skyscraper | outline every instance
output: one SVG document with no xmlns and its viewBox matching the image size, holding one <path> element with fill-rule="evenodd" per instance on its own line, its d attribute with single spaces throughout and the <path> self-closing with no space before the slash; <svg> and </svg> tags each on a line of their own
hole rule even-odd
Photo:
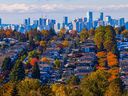
<svg viewBox="0 0 128 96">
<path fill-rule="evenodd" d="M 44 23 L 43 22 L 42 18 L 39 18 L 39 22 L 38 22 L 40 26 Z"/>
<path fill-rule="evenodd" d="M 59 23 L 57 23 L 57 29 L 60 30 L 61 28 L 61 24 Z"/>
<path fill-rule="evenodd" d="M 71 23 L 68 24 L 69 30 L 73 30 L 73 24 Z"/>
<path fill-rule="evenodd" d="M 65 25 L 68 25 L 68 17 L 65 16 L 63 22 Z"/>
<path fill-rule="evenodd" d="M 111 25 L 112 21 L 112 20 L 111 16 L 107 16 L 105 17 L 106 25 Z"/>
<path fill-rule="evenodd" d="M 100 20 L 103 21 L 104 16 L 102 11 L 100 14 Z"/>
<path fill-rule="evenodd" d="M 126 22 L 125 27 L 127 31 L 128 29 L 128 22 Z"/>
<path fill-rule="evenodd" d="M 47 19 L 45 18 L 42 19 L 43 26 L 44 26 L 48 25 L 46 23 Z"/>
<path fill-rule="evenodd" d="M 38 20 L 34 20 L 33 23 L 34 25 L 38 26 Z"/>
<path fill-rule="evenodd" d="M 120 18 L 119 21 L 119 26 L 124 26 L 125 22 L 125 19 L 124 18 Z"/>
<path fill-rule="evenodd" d="M 30 18 L 28 18 L 24 20 L 24 25 L 26 26 L 30 25 Z"/>
<path fill-rule="evenodd" d="M 76 29 L 79 33 L 80 31 L 80 25 L 78 21 L 76 23 Z"/>
<path fill-rule="evenodd" d="M 28 25 L 32 24 L 31 23 L 30 18 L 28 18 Z"/>
<path fill-rule="evenodd" d="M 43 18 L 39 18 L 39 25 L 42 26 L 46 26 L 46 20 L 48 19 Z"/>
<path fill-rule="evenodd" d="M 2 23 L 2 19 L 0 17 L 0 26 Z"/>
<path fill-rule="evenodd" d="M 87 22 L 87 18 L 85 16 L 84 18 L 84 22 Z"/>
<path fill-rule="evenodd" d="M 92 23 L 93 21 L 93 13 L 89 11 L 88 13 L 87 11 L 87 21 Z"/>
<path fill-rule="evenodd" d="M 87 11 L 87 21 L 88 23 L 87 22 L 88 29 L 89 31 L 92 27 L 93 29 L 93 13 L 89 11 L 88 13 Z"/>
</svg>

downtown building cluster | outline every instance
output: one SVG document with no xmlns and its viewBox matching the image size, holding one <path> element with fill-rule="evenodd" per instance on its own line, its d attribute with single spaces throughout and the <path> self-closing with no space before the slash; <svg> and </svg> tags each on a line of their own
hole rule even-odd
<svg viewBox="0 0 128 96">
<path fill-rule="evenodd" d="M 14 30 L 24 33 L 30 31 L 31 29 L 35 29 L 38 28 L 36 29 L 40 31 L 43 30 L 50 30 L 52 28 L 56 30 L 56 32 L 60 30 L 61 28 L 65 28 L 70 31 L 71 30 L 76 30 L 77 32 L 81 32 L 83 28 L 84 29 L 88 29 L 86 30 L 94 29 L 100 26 L 105 26 L 110 25 L 114 27 L 120 27 L 124 26 L 128 31 L 128 22 L 125 21 L 125 18 L 114 19 L 110 16 L 104 16 L 104 14 L 105 13 L 101 12 L 98 19 L 94 19 L 93 12 L 89 11 L 90 12 L 87 12 L 86 16 L 82 18 L 75 18 L 74 20 L 70 21 L 69 22 L 69 18 L 65 16 L 63 19 L 63 22 L 60 23 L 53 19 L 41 18 L 37 19 L 39 20 L 33 20 L 32 22 L 31 18 L 24 19 L 23 24 L 2 24 L 2 19 L 0 19 L 0 26 L 1 30 L 3 27 L 4 29 L 11 28 L 13 30 Z"/>
<path fill-rule="evenodd" d="M 101 26 L 105 26 L 110 25 L 114 27 L 120 27 L 124 26 L 128 31 L 128 22 L 125 22 L 125 18 L 114 19 L 110 16 L 104 16 L 104 14 L 105 13 L 101 12 L 99 18 L 95 20 L 94 20 L 93 16 L 93 12 L 87 12 L 87 13 L 86 17 L 82 18 L 77 18 L 71 22 L 68 21 L 68 17 L 64 17 L 63 23 L 62 24 L 60 23 L 56 24 L 58 25 L 58 29 L 63 28 L 67 28 L 69 30 L 78 30 L 76 31 L 81 32 L 84 28 L 88 30 L 97 28 L 97 27 Z"/>
</svg>

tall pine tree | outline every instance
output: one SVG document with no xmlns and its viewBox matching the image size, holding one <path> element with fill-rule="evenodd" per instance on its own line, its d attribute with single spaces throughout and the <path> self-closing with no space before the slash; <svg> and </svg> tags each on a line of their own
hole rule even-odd
<svg viewBox="0 0 128 96">
<path fill-rule="evenodd" d="M 32 68 L 32 76 L 31 74 L 32 78 L 36 79 L 40 79 L 40 70 L 38 64 L 39 63 L 35 63 L 35 64 Z"/>
<path fill-rule="evenodd" d="M 4 72 L 10 70 L 12 66 L 11 63 L 11 59 L 8 57 L 6 57 L 3 62 L 2 66 L 1 67 L 2 72 Z"/>
<path fill-rule="evenodd" d="M 17 61 L 12 70 L 10 74 L 10 80 L 13 81 L 17 81 L 22 80 L 25 76 L 25 72 L 24 67 L 21 61 Z"/>
</svg>

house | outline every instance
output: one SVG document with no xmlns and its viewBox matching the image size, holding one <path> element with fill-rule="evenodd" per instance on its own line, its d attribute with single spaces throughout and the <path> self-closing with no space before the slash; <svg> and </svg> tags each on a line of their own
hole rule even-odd
<svg viewBox="0 0 128 96">
<path fill-rule="evenodd" d="M 52 71 L 52 66 L 48 64 L 40 64 L 39 67 L 40 65 L 40 70 L 44 72 L 48 72 Z"/>
<path fill-rule="evenodd" d="M 40 71 L 40 76 L 42 83 L 48 83 L 48 79 L 49 81 L 51 77 L 51 75 L 46 72 L 42 71 Z"/>
<path fill-rule="evenodd" d="M 81 48 L 81 51 L 84 52 L 95 52 L 96 51 L 95 46 L 85 46 Z"/>
</svg>

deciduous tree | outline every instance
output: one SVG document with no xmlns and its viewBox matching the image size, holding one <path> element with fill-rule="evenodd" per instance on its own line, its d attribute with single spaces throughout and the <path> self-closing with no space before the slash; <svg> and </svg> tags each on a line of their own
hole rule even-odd
<svg viewBox="0 0 128 96">
<path fill-rule="evenodd" d="M 128 30 L 125 30 L 120 33 L 123 34 L 124 37 L 127 38 L 128 38 Z"/>
<path fill-rule="evenodd" d="M 60 84 L 53 84 L 52 86 L 52 90 L 55 95 L 53 96 L 68 96 L 66 87 L 64 86 L 66 85 Z"/>
<path fill-rule="evenodd" d="M 97 71 L 92 73 L 88 76 L 83 79 L 81 83 L 81 89 L 83 93 L 82 92 L 83 96 L 103 96 L 104 92 L 105 93 L 107 86 L 108 88 L 109 83 L 108 79 L 110 76 L 110 74 L 107 74 L 109 73 L 103 70 L 97 70 Z"/>
<path fill-rule="evenodd" d="M 57 59 L 54 61 L 55 66 L 57 69 L 61 67 L 61 61 Z"/>
<path fill-rule="evenodd" d="M 49 31 L 47 30 L 43 30 L 41 31 L 42 35 L 46 38 L 49 34 Z"/>
<path fill-rule="evenodd" d="M 105 93 L 105 96 L 122 96 L 122 91 L 120 83 L 118 80 L 115 80 L 111 82 L 108 87 Z"/>
<path fill-rule="evenodd" d="M 118 66 L 118 59 L 116 55 L 111 52 L 110 51 L 107 55 L 108 66 L 111 67 Z"/>
<path fill-rule="evenodd" d="M 80 33 L 80 38 L 83 43 L 86 39 L 90 38 L 89 37 L 89 34 L 87 30 L 85 29 L 83 29 Z"/>
<path fill-rule="evenodd" d="M 38 91 L 41 85 L 41 82 L 39 81 L 40 80 L 27 78 L 23 80 L 17 85 L 18 95 L 21 96 L 31 96 L 29 94 L 33 93 L 32 91 L 34 91 L 36 91 L 40 93 L 39 91 Z M 35 94 L 37 93 L 34 92 Z M 38 96 L 38 95 L 37 94 L 37 96 Z"/>
<path fill-rule="evenodd" d="M 68 47 L 69 45 L 69 41 L 68 40 L 64 40 L 62 43 L 62 44 L 64 47 Z"/>
</svg>

